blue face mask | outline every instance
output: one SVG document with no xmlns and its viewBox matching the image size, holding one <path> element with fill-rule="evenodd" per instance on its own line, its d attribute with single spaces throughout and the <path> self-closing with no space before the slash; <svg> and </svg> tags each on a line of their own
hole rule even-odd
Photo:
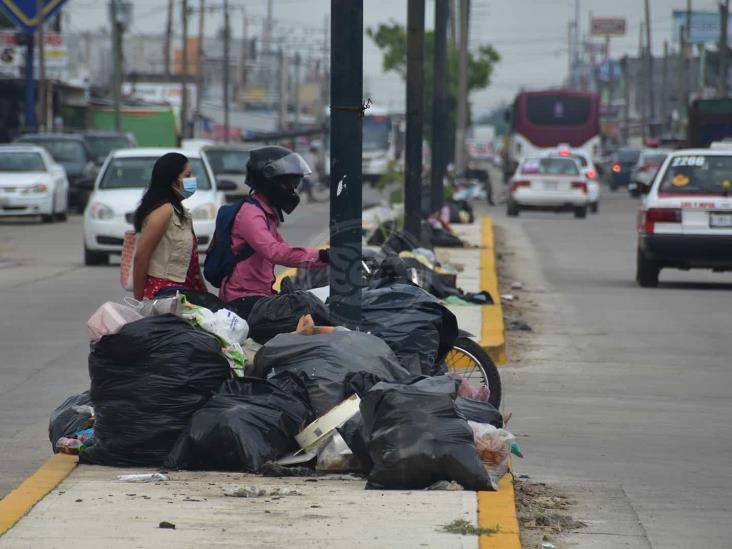
<svg viewBox="0 0 732 549">
<path fill-rule="evenodd" d="M 196 192 L 197 188 L 197 181 L 195 177 L 189 177 L 181 179 L 182 185 L 182 190 L 179 191 L 183 199 L 186 199 L 190 197 Z"/>
</svg>

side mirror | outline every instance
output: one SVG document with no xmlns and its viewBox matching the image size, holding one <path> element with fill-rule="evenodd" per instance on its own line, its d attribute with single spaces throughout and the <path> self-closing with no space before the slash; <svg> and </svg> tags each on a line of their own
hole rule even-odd
<svg viewBox="0 0 732 549">
<path fill-rule="evenodd" d="M 87 179 L 82 179 L 77 182 L 76 186 L 82 190 L 89 191 L 93 191 L 94 187 L 94 180 L 89 178 L 85 178 Z"/>
<path fill-rule="evenodd" d="M 232 192 L 237 190 L 239 188 L 235 182 L 228 180 L 217 180 L 217 190 L 225 192 Z"/>
</svg>

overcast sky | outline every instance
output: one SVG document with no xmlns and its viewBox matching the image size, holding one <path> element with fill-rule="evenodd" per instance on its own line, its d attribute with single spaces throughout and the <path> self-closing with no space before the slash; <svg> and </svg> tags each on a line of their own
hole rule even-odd
<svg viewBox="0 0 732 549">
<path fill-rule="evenodd" d="M 574 16 L 575 0 L 472 0 L 471 48 L 486 43 L 493 44 L 503 58 L 488 89 L 473 94 L 471 98 L 476 112 L 483 112 L 504 101 L 510 101 L 520 87 L 538 87 L 559 84 L 566 75 L 568 63 L 568 23 Z M 330 0 L 274 0 L 275 33 L 287 35 L 290 47 L 299 49 L 305 54 L 312 52 L 322 43 L 325 20 L 330 10 Z M 590 14 L 597 16 L 622 16 L 628 19 L 628 32 L 625 37 L 613 38 L 611 48 L 612 55 L 637 54 L 639 29 L 643 16 L 643 0 L 580 0 L 582 30 L 587 31 Z M 365 88 L 377 105 L 389 108 L 398 108 L 404 104 L 404 85 L 396 75 L 383 73 L 381 66 L 382 56 L 367 36 L 364 40 Z M 75 30 L 93 29 L 107 24 L 107 2 L 103 0 L 68 0 L 66 7 L 68 28 Z M 672 11 L 686 9 L 686 0 L 651 0 L 653 54 L 661 55 L 664 41 L 672 39 Z M 133 32 L 164 32 L 167 0 L 132 0 L 134 7 Z M 406 23 L 406 0 L 364 0 L 364 25 L 369 28 L 391 20 Z M 267 0 L 229 0 L 234 9 L 231 25 L 235 36 L 241 36 L 244 9 L 248 15 L 250 36 L 260 31 L 267 4 Z M 221 15 L 211 13 L 206 16 L 206 32 L 212 34 L 221 26 Z M 695 10 L 717 10 L 717 0 L 692 0 Z M 433 27 L 434 0 L 427 0 L 427 28 Z M 207 5 L 220 6 L 223 0 L 206 0 Z M 191 32 L 195 32 L 197 21 L 195 16 L 191 22 Z M 200 0 L 188 0 L 190 6 L 197 7 Z"/>
</svg>

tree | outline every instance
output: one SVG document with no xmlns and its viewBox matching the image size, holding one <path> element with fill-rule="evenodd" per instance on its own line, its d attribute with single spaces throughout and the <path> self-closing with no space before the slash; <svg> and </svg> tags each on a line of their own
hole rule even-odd
<svg viewBox="0 0 732 549">
<path fill-rule="evenodd" d="M 376 29 L 368 28 L 366 33 L 383 53 L 383 71 L 396 73 L 406 81 L 407 54 L 406 50 L 407 38 L 405 27 L 393 21 L 387 24 L 381 24 Z M 470 52 L 468 59 L 468 82 L 469 90 L 480 90 L 489 86 L 495 65 L 500 61 L 500 55 L 491 45 L 481 45 L 475 53 Z M 425 136 L 431 138 L 433 92 L 434 44 L 434 31 L 426 31 L 425 36 L 424 96 L 425 104 Z M 451 126 L 453 126 L 457 102 L 459 49 L 453 44 L 448 43 L 448 98 Z"/>
</svg>

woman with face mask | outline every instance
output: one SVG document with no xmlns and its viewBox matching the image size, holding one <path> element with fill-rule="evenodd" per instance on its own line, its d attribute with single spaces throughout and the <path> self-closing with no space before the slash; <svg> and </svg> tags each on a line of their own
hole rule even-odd
<svg viewBox="0 0 732 549">
<path fill-rule="evenodd" d="M 194 194 L 197 184 L 186 155 L 172 152 L 164 155 L 156 161 L 152 171 L 151 181 L 134 215 L 135 230 L 138 234 L 134 260 L 133 277 L 135 299 L 152 298 L 163 291 L 184 290 L 203 293 L 207 291 L 199 266 L 197 244 L 190 213 L 184 208 L 182 201 Z"/>
<path fill-rule="evenodd" d="M 235 217 L 231 232 L 232 250 L 236 254 L 248 248 L 252 253 L 236 264 L 232 272 L 222 283 L 219 298 L 245 319 L 257 299 L 275 293 L 272 287 L 275 280 L 274 269 L 276 265 L 300 268 L 318 268 L 326 266 L 329 258 L 328 251 L 293 246 L 284 240 L 278 229 L 285 215 L 293 212 L 300 200 L 296 190 L 304 177 L 310 174 L 311 170 L 300 155 L 286 148 L 277 146 L 268 146 L 252 150 L 247 164 L 246 182 L 252 190 L 250 198 L 243 203 Z"/>
</svg>

